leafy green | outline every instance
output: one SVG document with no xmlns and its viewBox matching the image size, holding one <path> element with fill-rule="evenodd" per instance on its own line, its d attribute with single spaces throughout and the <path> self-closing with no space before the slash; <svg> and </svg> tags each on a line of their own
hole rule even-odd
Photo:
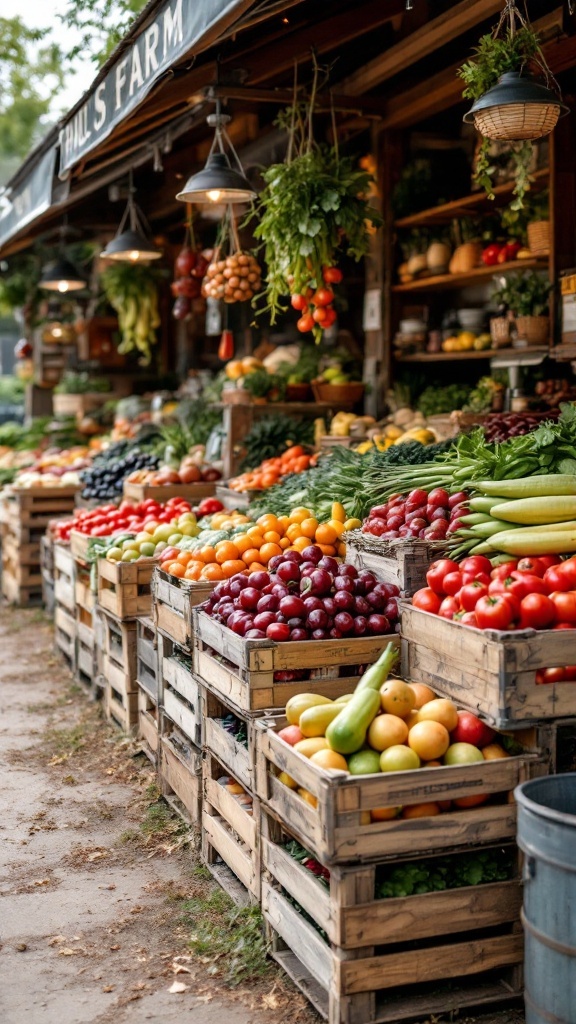
<svg viewBox="0 0 576 1024">
<path fill-rule="evenodd" d="M 426 417 L 450 412 L 455 409 L 461 409 L 468 399 L 471 391 L 470 387 L 466 385 L 452 384 L 438 387 L 431 384 L 422 392 L 417 401 L 417 409 Z"/>
<path fill-rule="evenodd" d="M 479 44 L 475 49 L 475 57 L 463 65 L 458 72 L 459 77 L 463 79 L 465 86 L 463 93 L 464 98 L 478 100 L 495 85 L 502 74 L 512 71 L 520 71 L 539 54 L 539 43 L 538 36 L 533 30 L 526 26 L 512 32 L 509 28 L 503 36 L 496 36 L 491 33 L 486 34 L 480 38 Z"/>
<path fill-rule="evenodd" d="M 477 885 L 506 880 L 512 877 L 514 870 L 514 855 L 510 849 L 478 851 L 445 856 L 428 860 L 403 864 L 389 868 L 383 866 L 378 869 L 376 884 L 376 897 L 382 899 L 404 897 L 431 892 Z"/>
<path fill-rule="evenodd" d="M 313 422 L 309 420 L 303 420 L 299 421 L 287 416 L 279 415 L 264 418 L 255 422 L 243 442 L 243 446 L 245 453 L 241 469 L 252 469 L 261 464 L 264 460 L 281 454 L 287 448 L 295 444 L 310 445 L 313 440 L 314 429 Z"/>
<path fill-rule="evenodd" d="M 513 312 L 515 316 L 539 316 L 547 312 L 552 284 L 546 276 L 536 271 L 526 271 L 508 274 L 505 279 L 504 285 L 493 293 L 492 300 L 498 304 Z"/>
<path fill-rule="evenodd" d="M 112 389 L 108 379 L 101 377 L 92 377 L 86 371 L 80 372 L 66 371 L 59 382 L 54 389 L 54 393 L 61 394 L 107 393 Z"/>
</svg>

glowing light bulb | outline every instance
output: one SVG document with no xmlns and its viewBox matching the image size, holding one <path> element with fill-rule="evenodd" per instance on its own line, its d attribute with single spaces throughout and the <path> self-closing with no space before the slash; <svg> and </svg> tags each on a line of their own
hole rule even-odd
<svg viewBox="0 0 576 1024">
<path fill-rule="evenodd" d="M 52 333 L 53 337 L 58 338 L 62 337 L 63 332 L 61 328 L 59 327 L 55 327 L 52 329 Z"/>
<path fill-rule="evenodd" d="M 222 190 L 209 190 L 206 194 L 208 199 L 212 202 L 217 203 L 220 199 L 222 195 Z"/>
<path fill-rule="evenodd" d="M 139 259 L 140 255 L 139 251 L 135 250 L 134 250 L 130 252 L 129 257 L 130 260 L 135 262 Z"/>
<path fill-rule="evenodd" d="M 59 292 L 62 293 L 66 293 L 69 289 L 69 285 L 67 281 L 59 281 L 57 287 Z"/>
</svg>

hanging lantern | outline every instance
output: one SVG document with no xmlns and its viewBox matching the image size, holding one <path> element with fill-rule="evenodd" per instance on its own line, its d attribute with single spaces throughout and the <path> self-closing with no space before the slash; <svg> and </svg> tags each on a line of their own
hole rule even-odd
<svg viewBox="0 0 576 1024">
<path fill-rule="evenodd" d="M 483 136 L 492 140 L 525 141 L 533 141 L 545 137 L 553 131 L 560 117 L 568 113 L 568 109 L 553 91 L 530 76 L 515 72 L 507 72 L 500 77 L 497 84 L 476 101 L 469 112 L 464 117 L 465 122 L 474 124 L 476 128 Z"/>
<path fill-rule="evenodd" d="M 46 290 L 58 292 L 64 294 L 70 291 L 77 291 L 85 288 L 87 284 L 86 280 L 81 276 L 70 261 L 63 254 L 55 260 L 45 265 L 42 269 L 41 277 L 39 283 L 39 287 Z"/>
<path fill-rule="evenodd" d="M 101 253 L 101 257 L 119 262 L 142 263 L 161 258 L 162 253 L 149 238 L 146 232 L 146 224 L 144 216 L 138 207 L 134 199 L 135 189 L 133 185 L 133 175 L 130 169 L 128 203 L 116 235 Z"/>
<path fill-rule="evenodd" d="M 231 119 L 228 115 L 222 114 L 218 100 L 215 113 L 207 118 L 207 124 L 215 129 L 215 137 L 204 168 L 190 177 L 181 192 L 175 198 L 183 202 L 212 205 L 249 202 L 256 198 L 257 194 L 245 175 L 240 160 L 224 127 Z M 226 152 L 227 145 L 233 160 L 233 165 Z"/>
</svg>

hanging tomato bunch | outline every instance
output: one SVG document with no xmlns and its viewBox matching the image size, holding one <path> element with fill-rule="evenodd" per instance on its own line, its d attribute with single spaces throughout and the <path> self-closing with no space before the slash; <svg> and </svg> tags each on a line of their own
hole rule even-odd
<svg viewBox="0 0 576 1024">
<path fill-rule="evenodd" d="M 303 291 L 294 291 L 294 278 L 289 282 L 291 293 L 291 307 L 302 314 L 296 325 L 300 332 L 305 333 L 310 331 L 327 329 L 335 322 L 337 315 L 333 305 L 335 297 L 334 292 L 330 286 L 341 282 L 344 274 L 336 267 L 322 267 L 323 285 L 315 289 L 308 287 Z"/>
<path fill-rule="evenodd" d="M 176 258 L 174 266 L 174 280 L 171 285 L 171 292 L 176 300 L 172 311 L 173 317 L 178 320 L 186 319 L 191 313 L 193 300 L 200 298 L 202 291 L 202 282 L 213 255 L 212 249 L 206 249 L 201 252 L 195 241 L 190 212 L 186 223 L 184 243 Z"/>
</svg>

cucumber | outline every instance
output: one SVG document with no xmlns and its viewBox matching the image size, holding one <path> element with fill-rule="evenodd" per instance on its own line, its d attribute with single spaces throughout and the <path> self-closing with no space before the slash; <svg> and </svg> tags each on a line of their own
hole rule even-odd
<svg viewBox="0 0 576 1024">
<path fill-rule="evenodd" d="M 367 689 L 372 689 L 379 692 L 381 686 L 387 680 L 390 670 L 394 665 L 398 657 L 398 651 L 396 645 L 389 643 L 376 662 L 368 668 L 357 684 L 355 693 Z"/>
</svg>

